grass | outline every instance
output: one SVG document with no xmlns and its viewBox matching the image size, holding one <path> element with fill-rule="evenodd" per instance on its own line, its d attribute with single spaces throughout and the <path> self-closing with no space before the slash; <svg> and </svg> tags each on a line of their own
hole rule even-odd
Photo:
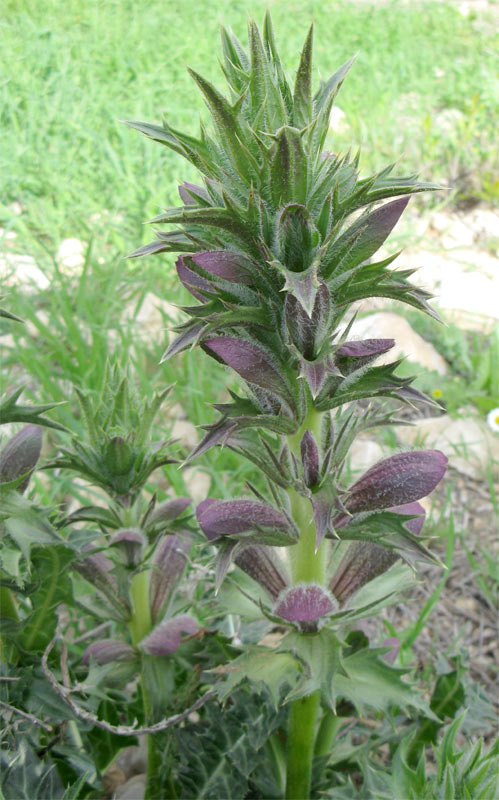
<svg viewBox="0 0 499 800">
<path fill-rule="evenodd" d="M 175 382 L 173 401 L 179 402 L 195 425 L 211 419 L 205 400 L 224 390 L 219 368 L 195 353 L 158 367 L 167 333 L 150 332 L 132 321 L 148 291 L 173 303 L 187 302 L 187 296 L 174 277 L 172 258 L 156 257 L 129 263 L 122 257 L 152 237 L 142 222 L 176 200 L 179 180 L 197 178 L 191 165 L 119 124 L 120 117 L 158 121 L 163 113 L 174 126 L 197 133 L 198 117 L 206 118 L 203 102 L 186 70 L 187 63 L 221 85 L 217 39 L 220 20 L 245 42 L 247 16 L 262 20 L 266 3 L 256 1 L 237 8 L 227 1 L 177 4 L 155 0 L 65 0 L 6 0 L 1 25 L 4 61 L 11 66 L 0 90 L 4 134 L 0 162 L 4 201 L 0 206 L 0 247 L 32 257 L 51 282 L 41 293 L 13 288 L 8 297 L 9 308 L 28 322 L 26 326 L 10 325 L 4 363 L 14 379 L 28 378 L 28 392 L 39 400 L 70 400 L 57 411 L 62 422 L 79 430 L 71 384 L 98 392 L 106 358 L 132 362 L 142 390 Z M 285 65 L 293 72 L 306 29 L 313 18 L 316 24 L 315 66 L 324 77 L 357 51 L 358 57 L 338 101 L 346 115 L 347 129 L 331 136 L 328 148 L 340 150 L 363 145 L 361 164 L 367 173 L 399 158 L 402 172 L 423 168 L 423 175 L 449 184 L 469 168 L 473 178 L 468 191 L 493 200 L 495 190 L 488 173 L 495 139 L 493 82 L 495 30 L 487 14 L 463 17 L 448 3 L 291 2 L 275 0 L 270 5 Z M 75 236 L 86 243 L 85 263 L 76 277 L 59 270 L 55 256 L 61 240 Z M 235 458 L 224 453 L 204 457 L 215 476 L 224 466 L 229 485 L 242 478 Z M 444 136 L 441 128 L 449 116 L 458 121 Z M 436 202 L 434 196 L 418 202 Z"/>
</svg>

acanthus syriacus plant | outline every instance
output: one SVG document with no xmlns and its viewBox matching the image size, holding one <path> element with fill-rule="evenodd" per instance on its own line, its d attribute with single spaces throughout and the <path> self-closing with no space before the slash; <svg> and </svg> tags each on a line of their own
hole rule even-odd
<svg viewBox="0 0 499 800">
<path fill-rule="evenodd" d="M 374 256 L 395 226 L 413 193 L 438 188 L 410 177 L 393 177 L 393 165 L 368 178 L 359 177 L 359 159 L 326 150 L 331 106 L 353 62 L 353 58 L 312 91 L 312 27 L 305 42 L 293 86 L 288 82 L 277 51 L 269 14 L 261 35 L 255 23 L 249 23 L 249 53 L 232 34 L 222 28 L 223 70 L 228 86 L 228 96 L 190 69 L 211 114 L 212 128 L 202 127 L 198 138 L 169 126 L 129 121 L 130 126 L 186 158 L 202 174 L 202 186 L 186 182 L 179 187 L 182 206 L 168 209 L 151 221 L 159 227 L 154 241 L 131 254 L 178 253 L 176 265 L 179 280 L 197 302 L 183 309 L 188 316 L 164 355 L 166 359 L 198 344 L 210 358 L 234 370 L 244 388 L 241 394 L 231 391 L 231 402 L 215 405 L 221 418 L 211 425 L 191 457 L 199 456 L 212 446 L 225 445 L 255 464 L 268 479 L 269 498 L 254 489 L 254 496 L 228 500 L 206 499 L 197 509 L 198 525 L 217 550 L 216 585 L 220 586 L 233 562 L 252 579 L 251 597 L 260 615 L 289 630 L 275 653 L 263 647 L 247 649 L 226 671 L 220 694 L 224 697 L 245 677 L 270 684 L 277 702 L 290 702 L 287 754 L 286 798 L 309 798 L 313 753 L 327 754 L 327 728 L 339 693 L 356 703 L 355 663 L 341 637 L 355 621 L 383 607 L 408 576 L 391 568 L 400 557 L 409 562 L 432 558 L 420 537 L 425 512 L 418 502 L 435 488 L 445 473 L 446 457 L 435 449 L 396 454 L 377 463 L 356 481 L 347 479 L 346 464 L 351 445 L 363 430 L 395 423 L 398 404 L 424 401 L 408 379 L 397 376 L 399 361 L 385 362 L 394 339 L 350 339 L 352 303 L 374 297 L 390 298 L 430 314 L 429 295 L 409 281 L 412 271 L 391 268 L 397 254 L 377 261 Z M 378 652 L 364 659 L 365 680 L 371 666 L 374 693 Z M 418 701 L 394 671 L 400 700 L 405 685 L 407 705 Z"/>
</svg>

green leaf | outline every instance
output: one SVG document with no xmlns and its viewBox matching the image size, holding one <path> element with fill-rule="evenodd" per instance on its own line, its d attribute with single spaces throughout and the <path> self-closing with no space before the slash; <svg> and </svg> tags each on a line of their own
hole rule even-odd
<svg viewBox="0 0 499 800">
<path fill-rule="evenodd" d="M 380 711 L 386 711 L 393 706 L 409 707 L 422 712 L 429 717 L 434 717 L 426 702 L 413 685 L 405 682 L 402 678 L 406 671 L 389 665 L 380 658 L 384 650 L 368 649 L 363 649 L 351 655 L 344 654 L 342 664 L 344 673 L 338 671 L 335 681 L 335 689 L 336 695 L 352 702 L 360 715 L 364 712 L 365 708 L 373 708 Z"/>
<path fill-rule="evenodd" d="M 341 643 L 334 633 L 327 628 L 323 628 L 318 634 L 311 634 L 305 635 L 293 632 L 287 635 L 279 647 L 279 652 L 290 652 L 304 665 L 305 671 L 300 683 L 286 695 L 286 702 L 310 695 L 319 689 L 323 699 L 333 712 L 335 708 L 335 677 L 340 667 L 341 661 L 340 653 Z"/>
<path fill-rule="evenodd" d="M 72 604 L 72 586 L 67 568 L 74 557 L 74 553 L 67 547 L 60 545 L 46 547 L 33 546 L 31 554 L 31 567 L 37 582 L 37 588 L 30 596 L 33 611 L 25 620 L 19 636 L 19 646 L 23 649 L 29 651 L 43 650 L 51 639 L 55 631 L 57 623 L 57 607 L 62 603 Z"/>
<path fill-rule="evenodd" d="M 302 51 L 296 77 L 293 96 L 294 110 L 294 125 L 300 129 L 306 126 L 312 121 L 312 95 L 311 91 L 312 73 L 313 25 L 311 25 Z"/>
<path fill-rule="evenodd" d="M 217 693 L 220 700 L 226 699 L 243 680 L 248 680 L 258 688 L 265 687 L 269 693 L 275 708 L 277 709 L 285 689 L 295 684 L 299 676 L 299 665 L 295 658 L 288 653 L 277 653 L 273 650 L 261 647 L 249 646 L 244 653 L 229 664 L 220 666 L 210 671 L 223 679 L 216 687 Z"/>
<path fill-rule="evenodd" d="M 213 703 L 205 707 L 204 717 L 199 723 L 188 723 L 176 733 L 179 771 L 177 778 L 181 786 L 181 796 L 201 800 L 219 800 L 223 798 L 240 798 L 247 797 L 252 776 L 259 778 L 268 772 L 267 753 L 265 746 L 269 738 L 283 722 L 283 714 L 273 710 L 266 697 L 241 691 L 234 694 L 229 705 L 223 711 Z"/>
</svg>

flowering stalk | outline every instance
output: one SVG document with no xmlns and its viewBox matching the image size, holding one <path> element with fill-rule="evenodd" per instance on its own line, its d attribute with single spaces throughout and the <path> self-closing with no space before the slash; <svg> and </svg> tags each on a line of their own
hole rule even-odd
<svg viewBox="0 0 499 800">
<path fill-rule="evenodd" d="M 198 525 L 216 549 L 216 582 L 219 587 L 233 562 L 259 585 L 262 615 L 290 631 L 275 656 L 285 672 L 289 654 L 297 680 L 286 698 L 289 703 L 287 798 L 308 797 L 319 706 L 335 710 L 334 675 L 345 673 L 341 644 L 334 631 L 368 613 L 377 603 L 362 604 L 362 587 L 387 571 L 400 556 L 409 561 L 432 558 L 415 530 L 425 513 L 416 502 L 434 489 L 445 472 L 446 457 L 438 451 L 417 451 L 382 460 L 350 487 L 343 477 L 351 443 L 363 430 L 395 422 L 396 402 L 412 403 L 424 400 L 407 378 L 397 377 L 398 361 L 375 365 L 395 345 L 392 339 L 351 340 L 347 313 L 353 302 L 376 296 L 401 301 L 432 315 L 427 294 L 409 281 L 411 272 L 390 269 L 394 257 L 371 260 L 393 229 L 413 193 L 438 188 L 410 177 L 392 177 L 392 166 L 369 178 L 360 178 L 357 158 L 343 157 L 324 150 L 332 104 L 352 64 L 353 58 L 312 93 L 312 27 L 305 41 L 293 87 L 288 83 L 277 49 L 268 13 L 261 34 L 251 21 L 248 54 L 233 34 L 222 29 L 223 69 L 229 88 L 229 98 L 198 74 L 189 70 L 205 99 L 213 124 L 211 132 L 203 126 L 199 139 L 169 127 L 129 121 L 130 126 L 186 158 L 203 174 L 203 186 L 185 183 L 178 188 L 183 207 L 168 209 L 151 222 L 176 226 L 171 231 L 157 230 L 155 240 L 134 252 L 131 257 L 176 252 L 178 278 L 195 300 L 163 358 L 169 358 L 198 343 L 209 357 L 233 370 L 246 387 L 243 396 L 231 392 L 231 402 L 214 405 L 221 414 L 190 457 L 199 456 L 211 447 L 225 445 L 257 466 L 268 480 L 273 506 L 255 489 L 255 499 L 206 500 L 197 507 Z M 250 655 L 231 664 L 231 675 L 252 676 Z M 324 753 L 323 743 L 317 742 L 316 752 Z M 377 607 L 387 599 L 382 590 Z"/>
</svg>

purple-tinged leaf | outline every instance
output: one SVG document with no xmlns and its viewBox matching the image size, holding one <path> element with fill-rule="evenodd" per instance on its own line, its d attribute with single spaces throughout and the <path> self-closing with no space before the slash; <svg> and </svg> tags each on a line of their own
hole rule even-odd
<svg viewBox="0 0 499 800">
<path fill-rule="evenodd" d="M 251 285 L 252 281 L 251 268 L 251 262 L 245 257 L 237 253 L 228 251 L 206 251 L 194 254 L 190 257 L 197 265 L 208 272 L 229 282 L 247 285 Z"/>
<path fill-rule="evenodd" d="M 209 202 L 209 196 L 207 191 L 203 187 L 187 182 L 182 183 L 178 188 L 179 195 L 184 205 L 197 205 L 197 199 L 198 197 L 207 202 Z"/>
<path fill-rule="evenodd" d="M 92 660 L 101 665 L 107 664 L 113 662 L 127 662 L 137 659 L 137 653 L 133 647 L 124 642 L 109 639 L 105 639 L 93 643 L 87 647 L 82 656 L 82 662 L 86 667 Z"/>
<path fill-rule="evenodd" d="M 198 275 L 187 266 L 184 256 L 179 256 L 176 262 L 176 267 L 178 276 L 181 282 L 184 286 L 195 298 L 201 302 L 206 302 L 206 296 L 200 291 L 213 293 L 215 290 L 209 281 Z"/>
<path fill-rule="evenodd" d="M 141 561 L 144 549 L 147 543 L 147 539 L 140 529 L 132 528 L 125 528 L 117 530 L 110 540 L 110 545 L 118 547 L 126 562 L 130 566 L 137 566 Z"/>
<path fill-rule="evenodd" d="M 198 322 L 181 331 L 179 334 L 169 346 L 162 357 L 160 363 L 164 362 L 174 355 L 188 348 L 192 343 L 196 341 L 199 335 L 203 330 L 205 326 L 205 322 Z"/>
<path fill-rule="evenodd" d="M 183 513 L 192 502 L 191 498 L 185 497 L 176 497 L 173 499 L 164 501 L 156 506 L 151 513 L 148 520 L 148 523 L 167 523 L 174 520 Z"/>
<path fill-rule="evenodd" d="M 428 495 L 436 486 L 442 478 L 446 469 L 447 459 L 441 451 L 434 450 L 401 453 L 380 461 L 367 471 L 349 490 L 345 505 L 349 513 L 389 508 L 398 505 L 410 503 Z"/>
<path fill-rule="evenodd" d="M 184 633 L 190 635 L 196 634 L 199 630 L 199 626 L 192 616 L 186 614 L 182 614 L 166 620 L 161 623 L 153 629 L 153 631 L 140 642 L 139 649 L 146 654 L 160 657 L 169 655 L 176 651 L 181 643 L 181 634 Z"/>
<path fill-rule="evenodd" d="M 33 470 L 40 456 L 42 443 L 42 428 L 32 424 L 28 424 L 12 437 L 7 442 L 0 452 L 0 483 L 13 481 L 25 475 L 24 479 L 17 487 L 17 491 L 22 493 L 26 488 Z"/>
<path fill-rule="evenodd" d="M 337 610 L 337 604 L 334 598 L 328 590 L 318 584 L 309 583 L 307 584 L 300 584 L 284 590 L 278 598 L 273 608 L 273 613 L 283 619 L 293 622 L 310 623 L 315 622 Z"/>
<path fill-rule="evenodd" d="M 190 546 L 189 542 L 174 535 L 168 535 L 161 540 L 156 550 L 153 562 L 149 591 L 151 615 L 154 623 L 160 618 L 167 602 L 176 588 L 184 571 Z"/>
<path fill-rule="evenodd" d="M 311 431 L 306 430 L 301 441 L 300 446 L 303 469 L 303 476 L 305 485 L 310 488 L 316 485 L 319 481 L 319 453 L 316 441 Z"/>
<path fill-rule="evenodd" d="M 313 315 L 313 310 L 320 284 L 317 275 L 317 265 L 313 264 L 303 272 L 293 272 L 289 270 L 283 270 L 286 278 L 285 284 L 282 290 L 288 292 L 295 297 L 309 317 Z"/>
<path fill-rule="evenodd" d="M 300 371 L 299 376 L 305 380 L 314 400 L 318 396 L 325 383 L 328 372 L 327 368 L 327 364 L 325 359 L 320 358 L 315 361 L 308 361 L 304 358 L 300 358 Z"/>
<path fill-rule="evenodd" d="M 272 356 L 261 346 L 249 341 L 232 337 L 217 337 L 205 341 L 204 345 L 207 350 L 212 352 L 226 364 L 232 368 L 245 380 L 277 395 L 289 403 L 291 399 L 288 387 Z"/>
<path fill-rule="evenodd" d="M 332 311 L 330 292 L 326 284 L 320 281 L 311 316 L 307 313 L 297 298 L 289 292 L 286 293 L 284 308 L 284 313 L 286 328 L 291 340 L 298 351 L 308 360 L 314 360 L 324 340 L 329 334 L 329 329 Z"/>
<path fill-rule="evenodd" d="M 166 241 L 155 240 L 140 247 L 135 250 L 126 257 L 129 259 L 138 258 L 158 253 L 171 251 L 171 244 Z"/>
<path fill-rule="evenodd" d="M 337 493 L 333 481 L 328 478 L 320 488 L 320 489 L 312 494 L 311 499 L 316 530 L 316 551 L 318 550 L 328 530 L 332 529 L 332 516 L 337 506 Z"/>
<path fill-rule="evenodd" d="M 356 591 L 367 583 L 388 570 L 397 559 L 399 555 L 389 549 L 370 542 L 354 542 L 349 546 L 336 571 L 329 588 L 342 606 Z"/>
<path fill-rule="evenodd" d="M 231 565 L 237 554 L 243 546 L 241 542 L 233 539 L 224 539 L 218 545 L 215 566 L 215 591 L 217 594 Z"/>
<path fill-rule="evenodd" d="M 386 204 L 367 215 L 359 218 L 349 229 L 330 245 L 323 259 L 322 274 L 326 277 L 342 273 L 364 262 L 374 254 L 384 242 L 395 226 L 408 203 L 409 197 L 403 197 Z"/>
<path fill-rule="evenodd" d="M 238 500 L 221 501 L 208 498 L 198 505 L 196 513 L 199 525 L 206 537 L 211 541 L 215 540 L 222 536 L 227 535 L 233 536 L 261 528 L 286 532 L 293 532 L 293 526 L 289 519 L 280 511 L 272 507 L 256 501 L 242 499 Z"/>
<path fill-rule="evenodd" d="M 276 600 L 278 596 L 286 587 L 286 581 L 283 572 L 271 548 L 260 545 L 254 545 L 244 548 L 235 559 L 235 563 L 247 574 L 263 587 L 272 599 Z"/>
<path fill-rule="evenodd" d="M 237 428 L 237 423 L 232 420 L 224 419 L 212 425 L 208 426 L 207 432 L 201 441 L 193 451 L 189 455 L 187 460 L 190 460 L 202 454 L 212 447 L 220 444 L 223 446 L 229 439 L 231 435 Z"/>
<path fill-rule="evenodd" d="M 401 645 L 401 641 L 396 637 L 390 637 L 382 642 L 381 647 L 388 647 L 391 649 L 383 655 L 383 660 L 389 664 L 393 664 L 397 658 L 400 650 Z"/>
<path fill-rule="evenodd" d="M 81 561 L 75 563 L 74 567 L 83 577 L 97 588 L 103 590 L 110 591 L 114 594 L 118 590 L 116 578 L 112 571 L 115 565 L 103 552 L 96 552 L 87 556 Z M 89 544 L 83 547 L 83 552 L 95 549 L 95 545 Z"/>
<path fill-rule="evenodd" d="M 349 358 L 363 358 L 382 355 L 395 345 L 395 339 L 368 339 L 366 340 L 352 341 L 346 342 L 339 347 L 336 352 L 337 356 Z"/>
<path fill-rule="evenodd" d="M 393 507 L 387 510 L 392 512 L 404 515 L 417 515 L 414 519 L 405 521 L 405 526 L 412 534 L 417 535 L 420 533 L 424 524 L 426 514 L 425 510 L 421 504 L 417 502 L 413 502 L 403 505 Z"/>
</svg>

